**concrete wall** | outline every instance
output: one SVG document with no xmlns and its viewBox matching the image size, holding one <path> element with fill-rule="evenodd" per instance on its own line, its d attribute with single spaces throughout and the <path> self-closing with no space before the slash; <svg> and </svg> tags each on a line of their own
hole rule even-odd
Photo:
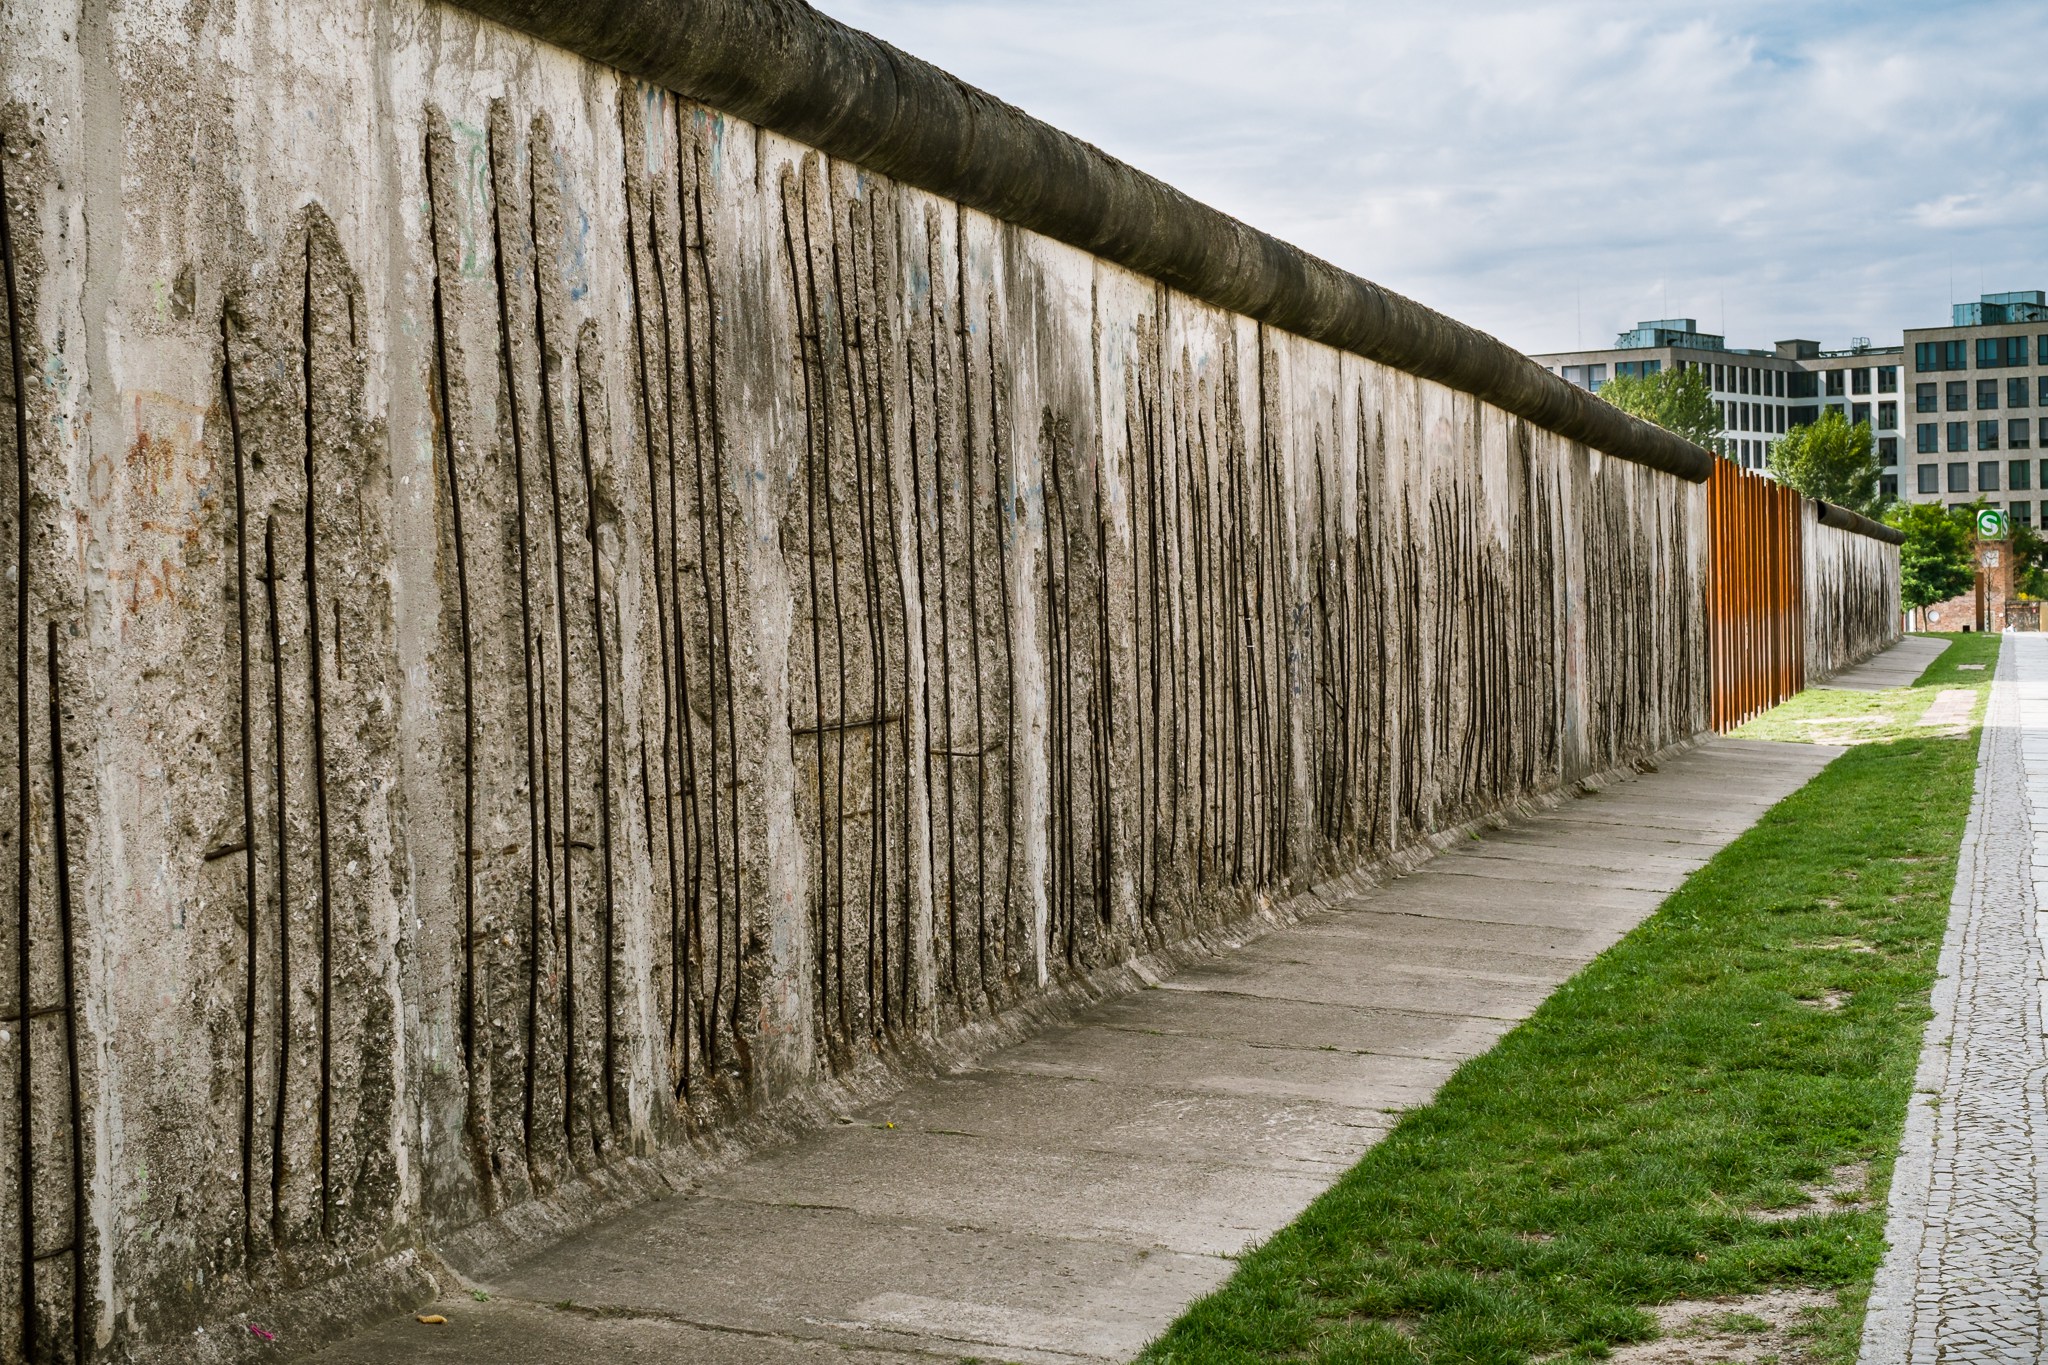
<svg viewBox="0 0 2048 1365">
<path fill-rule="evenodd" d="M 483 1226 L 513 1237 L 795 1099 L 1517 800 L 1692 736 L 1705 725 L 1702 489 L 1557 437 L 1462 393 L 1202 305 L 1143 278 L 443 8 L 404 0 L 52 3 L 0 20 L 12 412 L 0 497 L 18 531 L 0 670 L 1 828 L 19 891 L 0 927 L 0 1191 L 0 1357 L 92 1355 L 203 1359 L 249 1303 L 295 1304 L 297 1333 L 411 1284 L 412 1248 Z"/>
<path fill-rule="evenodd" d="M 1807 683 L 1813 686 L 1861 662 L 1903 638 L 1899 547 L 1861 532 L 1826 523 L 1824 506 L 1808 502 L 1802 507 L 1808 519 L 1802 529 L 1803 600 L 1806 635 L 1805 662 Z"/>
</svg>

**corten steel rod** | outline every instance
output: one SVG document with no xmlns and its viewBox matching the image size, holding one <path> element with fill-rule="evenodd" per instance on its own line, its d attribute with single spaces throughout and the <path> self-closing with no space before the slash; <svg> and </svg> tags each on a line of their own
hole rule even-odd
<svg viewBox="0 0 2048 1365">
<path fill-rule="evenodd" d="M 1711 695 L 1710 720 L 1715 730 L 1729 730 L 1803 689 L 1806 675 L 1803 562 L 1807 502 L 1796 491 L 1723 461 L 1708 481 L 1708 579 L 1705 590 Z M 1890 531 L 1842 509 L 1832 509 L 1839 519 L 1829 520 L 1829 505 L 1816 503 L 1816 519 L 1840 529 L 1860 530 L 1844 519 L 1853 518 L 1880 531 Z"/>
<path fill-rule="evenodd" d="M 1693 443 L 1623 412 L 1558 377 L 1497 339 L 1342 269 L 1237 220 L 905 52 L 790 0 L 456 0 L 483 16 L 895 179 L 1092 253 L 1220 307 L 1472 394 L 1518 416 L 1612 455 L 1701 483 L 1708 478 L 1715 456 Z"/>
</svg>

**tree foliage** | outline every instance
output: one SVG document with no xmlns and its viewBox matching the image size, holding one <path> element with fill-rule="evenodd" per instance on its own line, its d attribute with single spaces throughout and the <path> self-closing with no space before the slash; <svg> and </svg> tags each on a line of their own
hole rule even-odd
<svg viewBox="0 0 2048 1365">
<path fill-rule="evenodd" d="M 1682 372 L 1674 369 L 1642 377 L 1624 376 L 1607 381 L 1600 389 L 1599 396 L 1621 409 L 1709 449 L 1716 449 L 1720 422 L 1705 371 L 1695 365 Z"/>
<path fill-rule="evenodd" d="M 1964 516 L 1974 517 L 1973 508 L 1950 509 L 1931 503 L 1895 503 L 1886 511 L 1885 522 L 1904 532 L 1905 539 L 1900 551 L 1903 608 L 1912 610 L 1950 599 L 1969 589 L 1975 580 L 1973 520 L 1966 523 Z"/>
<path fill-rule="evenodd" d="M 1875 456 L 1873 438 L 1869 423 L 1848 424 L 1838 408 L 1830 407 L 1813 423 L 1795 427 L 1770 447 L 1769 468 L 1780 480 L 1811 498 L 1840 505 L 1865 515 L 1877 515 L 1884 501 L 1879 492 L 1880 467 Z"/>
<path fill-rule="evenodd" d="M 2014 557 L 2014 580 L 2020 599 L 2035 601 L 2048 600 L 2048 570 L 2044 570 L 2044 564 L 2048 564 L 2048 542 L 2029 525 L 2015 521 L 2011 525 L 2010 549 Z"/>
</svg>

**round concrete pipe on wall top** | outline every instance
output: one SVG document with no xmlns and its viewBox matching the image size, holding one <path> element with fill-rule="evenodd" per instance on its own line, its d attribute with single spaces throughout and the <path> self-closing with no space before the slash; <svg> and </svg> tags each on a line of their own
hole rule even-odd
<svg viewBox="0 0 2048 1365">
<path fill-rule="evenodd" d="M 1471 394 L 1526 420 L 1619 458 L 1703 483 L 1716 457 L 1702 447 L 1621 411 L 1549 372 L 1496 338 L 1361 278 L 1217 210 L 939 69 L 792 0 L 460 0 L 481 15 L 883 174 L 1097 255 L 1224 308 Z"/>
<path fill-rule="evenodd" d="M 1837 504 L 1814 500 L 1819 524 L 1865 536 L 1893 545 L 1902 545 L 1904 540 L 1903 532 Z"/>
</svg>

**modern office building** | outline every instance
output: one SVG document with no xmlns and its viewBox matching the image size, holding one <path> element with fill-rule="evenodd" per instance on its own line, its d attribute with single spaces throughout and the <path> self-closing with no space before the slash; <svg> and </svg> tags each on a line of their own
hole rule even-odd
<svg viewBox="0 0 2048 1365">
<path fill-rule="evenodd" d="M 1804 348 L 1798 358 L 1808 377 L 1806 385 L 1811 401 L 1806 410 L 1795 414 L 1794 425 L 1813 419 L 1831 407 L 1852 423 L 1865 422 L 1871 426 L 1875 451 L 1881 468 L 1880 489 L 1886 496 L 1898 496 L 1901 488 L 1903 345 L 1873 346 L 1867 338 L 1856 338 L 1848 349 L 1827 351 L 1806 342 L 1780 344 Z"/>
<path fill-rule="evenodd" d="M 1648 320 L 1619 335 L 1612 347 L 1533 356 L 1537 362 L 1578 386 L 1597 393 L 1611 378 L 1656 374 L 1695 365 L 1704 372 L 1722 421 L 1721 451 L 1746 468 L 1763 468 L 1770 440 L 1790 429 L 1792 406 L 1799 401 L 1801 366 L 1785 355 L 1783 346 L 1771 351 L 1728 348 L 1723 336 L 1699 332 L 1694 318 Z"/>
<path fill-rule="evenodd" d="M 2037 506 L 2048 509 L 2048 296 L 2039 290 L 1983 295 L 1978 302 L 1953 305 L 1950 326 L 1906 330 L 1904 338 L 1910 447 L 1905 456 L 1912 474 L 1900 494 L 1914 501 L 1966 504 L 1978 498 L 2008 510 L 2014 522 L 2036 525 Z"/>
<path fill-rule="evenodd" d="M 1846 350 L 1823 350 L 1815 340 L 1780 340 L 1771 350 L 1730 348 L 1722 335 L 1700 333 L 1693 318 L 1642 321 L 1603 349 L 1538 355 L 1533 358 L 1568 381 L 1595 392 L 1612 378 L 1696 366 L 1704 372 L 1723 423 L 1718 439 L 1723 453 L 1747 469 L 1765 469 L 1769 445 L 1793 427 L 1814 421 L 1826 407 L 1837 407 L 1848 421 L 1869 421 L 1883 470 L 1883 491 L 1897 495 L 1903 482 L 1898 475 L 1902 446 L 1902 346 L 1876 347 L 1860 338 Z"/>
</svg>

